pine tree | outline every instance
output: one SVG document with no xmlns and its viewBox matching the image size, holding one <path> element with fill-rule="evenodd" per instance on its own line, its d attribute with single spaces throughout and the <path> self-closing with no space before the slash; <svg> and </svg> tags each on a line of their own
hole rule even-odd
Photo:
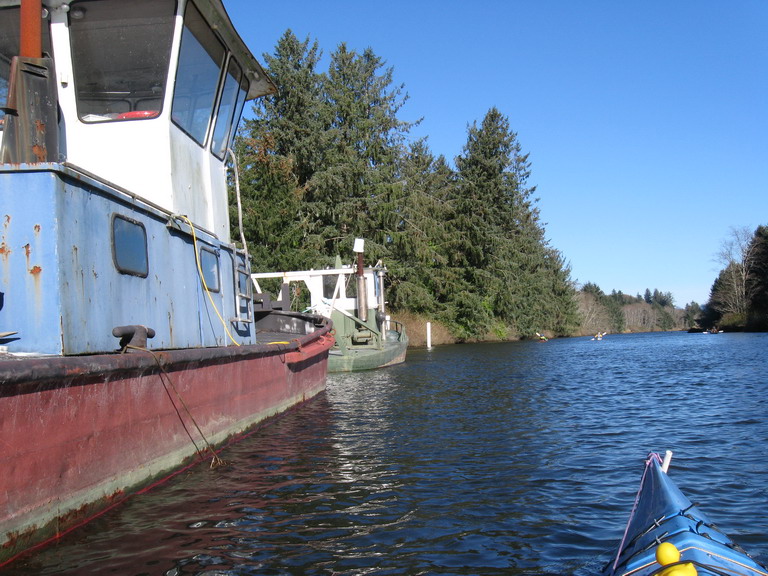
<svg viewBox="0 0 768 576">
<path fill-rule="evenodd" d="M 391 211 L 402 192 L 402 187 L 397 184 L 399 161 L 402 155 L 404 138 L 412 124 L 398 119 L 397 114 L 407 97 L 402 95 L 402 86 L 392 87 L 393 69 L 382 69 L 384 62 L 369 49 L 358 55 L 342 43 L 332 55 L 329 70 L 323 81 L 323 99 L 322 114 L 323 130 L 327 136 L 326 153 L 321 165 L 317 167 L 309 183 L 309 210 L 326 242 L 326 253 L 333 254 L 350 245 L 355 237 L 364 237 L 380 256 L 385 255 L 390 239 L 388 229 L 392 222 Z"/>
<path fill-rule="evenodd" d="M 274 54 L 265 56 L 269 73 L 280 91 L 256 103 L 254 119 L 247 122 L 237 141 L 246 233 L 257 270 L 302 269 L 330 264 L 337 254 L 349 256 L 354 237 L 366 238 L 367 260 L 384 259 L 390 271 L 390 301 L 395 309 L 419 311 L 446 323 L 460 339 L 484 337 L 491 330 L 504 337 L 546 329 L 562 334 L 570 333 L 578 322 L 570 271 L 559 252 L 548 245 L 533 196 L 535 188 L 528 185 L 531 166 L 506 118 L 493 107 L 481 123 L 469 126 L 467 143 L 453 170 L 442 156 L 435 158 L 424 140 L 406 144 L 411 124 L 397 116 L 407 99 L 402 86 L 393 85 L 393 72 L 370 48 L 359 54 L 342 43 L 332 55 L 327 73 L 316 72 L 321 55 L 317 42 L 300 41 L 288 30 L 277 44 Z"/>
<path fill-rule="evenodd" d="M 644 296 L 644 301 L 648 304 L 652 304 L 653 302 L 653 296 L 649 288 L 646 288 Z"/>
<path fill-rule="evenodd" d="M 271 77 L 278 87 L 278 93 L 255 101 L 254 119 L 246 121 L 237 143 L 243 198 L 244 224 L 255 269 L 263 271 L 300 269 L 317 266 L 324 241 L 313 231 L 313 220 L 306 215 L 305 200 L 308 180 L 321 160 L 324 148 L 320 117 L 321 76 L 315 69 L 321 56 L 316 42 L 299 41 L 289 29 L 279 40 L 274 55 L 264 55 Z"/>
<path fill-rule="evenodd" d="M 752 330 L 768 330 L 768 226 L 758 226 L 754 233 L 750 252 L 753 256 L 753 265 L 750 271 L 747 290 L 749 297 L 747 327 Z"/>
<path fill-rule="evenodd" d="M 447 265 L 448 258 L 444 249 L 447 241 L 445 222 L 451 219 L 451 206 L 448 200 L 455 182 L 455 174 L 442 156 L 435 158 L 429 149 L 425 140 L 419 140 L 411 144 L 403 160 L 400 176 L 403 193 L 397 205 L 393 205 L 388 211 L 391 219 L 385 227 L 390 235 L 389 250 L 392 263 L 389 268 L 389 277 L 392 283 L 390 298 L 394 307 L 423 313 L 446 314 L 448 297 L 444 294 L 440 271 Z"/>
<path fill-rule="evenodd" d="M 528 186 L 531 165 L 508 121 L 496 108 L 491 108 L 478 128 L 476 123 L 469 128 L 464 154 L 456 159 L 458 175 L 456 215 L 452 228 L 456 254 L 462 254 L 457 264 L 465 268 L 465 279 L 472 285 L 473 305 L 487 312 L 488 318 L 500 318 L 514 333 L 525 336 L 552 326 L 554 314 L 569 318 L 562 326 L 574 325 L 576 316 L 575 294 L 559 253 L 548 247 L 533 196 L 536 188 Z"/>
</svg>

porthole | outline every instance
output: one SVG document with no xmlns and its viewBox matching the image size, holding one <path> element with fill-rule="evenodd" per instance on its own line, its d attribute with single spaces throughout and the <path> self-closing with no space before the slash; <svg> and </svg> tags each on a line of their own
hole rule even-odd
<svg viewBox="0 0 768 576">
<path fill-rule="evenodd" d="M 144 278 L 148 276 L 148 258 L 146 229 L 143 224 L 135 220 L 115 214 L 112 220 L 112 252 L 114 265 L 120 273 L 137 276 Z"/>
<path fill-rule="evenodd" d="M 209 292 L 220 292 L 219 269 L 219 262 L 217 253 L 210 249 L 201 247 L 199 252 L 200 256 L 200 264 L 202 271 L 203 279 L 205 286 Z"/>
</svg>

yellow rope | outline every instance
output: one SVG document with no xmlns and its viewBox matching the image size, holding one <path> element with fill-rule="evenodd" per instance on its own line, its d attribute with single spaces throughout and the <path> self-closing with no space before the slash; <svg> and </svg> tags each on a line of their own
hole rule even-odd
<svg viewBox="0 0 768 576">
<path fill-rule="evenodd" d="M 199 254 L 197 240 L 195 230 L 193 225 L 189 218 L 185 215 L 180 215 L 187 222 L 190 227 L 193 239 L 193 244 L 197 268 L 202 284 L 207 295 L 215 312 L 231 341 L 235 346 L 241 346 L 234 338 L 230 332 L 215 303 L 207 286 L 202 270 Z"/>
</svg>

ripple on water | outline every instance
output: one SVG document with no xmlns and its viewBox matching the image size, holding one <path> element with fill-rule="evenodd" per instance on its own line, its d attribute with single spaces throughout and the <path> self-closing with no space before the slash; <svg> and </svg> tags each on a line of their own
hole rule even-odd
<svg viewBox="0 0 768 576">
<path fill-rule="evenodd" d="M 591 575 L 599 572 L 621 536 L 648 450 L 675 449 L 672 473 L 682 488 L 759 560 L 768 557 L 768 515 L 764 507 L 768 482 L 765 335 L 692 335 L 676 333 L 553 340 L 545 344 L 531 342 L 454 346 L 410 352 L 406 365 L 373 372 L 330 376 L 327 392 L 226 450 L 230 467 L 213 471 L 200 467 L 124 505 L 14 567 L 17 574 L 484 574 Z"/>
</svg>

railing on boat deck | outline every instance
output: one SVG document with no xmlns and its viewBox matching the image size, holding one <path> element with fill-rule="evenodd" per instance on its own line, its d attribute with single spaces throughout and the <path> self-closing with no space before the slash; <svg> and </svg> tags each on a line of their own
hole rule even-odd
<svg viewBox="0 0 768 576">
<path fill-rule="evenodd" d="M 388 332 L 396 332 L 398 335 L 398 340 L 402 339 L 405 333 L 405 328 L 403 324 L 397 321 L 388 319 L 384 323 L 384 328 L 383 332 L 386 340 Z"/>
</svg>

